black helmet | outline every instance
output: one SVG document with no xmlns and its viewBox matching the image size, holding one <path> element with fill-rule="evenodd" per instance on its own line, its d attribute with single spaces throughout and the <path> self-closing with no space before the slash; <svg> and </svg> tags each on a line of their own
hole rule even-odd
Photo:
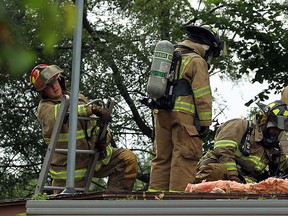
<svg viewBox="0 0 288 216">
<path fill-rule="evenodd" d="M 262 131 L 264 138 L 262 143 L 267 147 L 271 147 L 275 146 L 279 144 L 279 142 L 278 138 L 281 131 L 288 131 L 288 108 L 287 104 L 280 100 L 277 100 L 267 105 L 263 104 L 259 102 L 257 104 L 263 112 L 263 113 L 259 119 L 258 118 L 258 123 Z"/>
<path fill-rule="evenodd" d="M 216 29 L 210 25 L 199 25 L 201 26 L 193 25 L 186 25 L 188 26 L 184 26 L 184 30 L 185 30 L 189 38 L 190 39 L 195 42 L 202 44 L 208 45 L 210 48 L 210 49 L 212 52 L 213 57 L 218 57 L 220 54 L 221 50 L 223 50 L 224 46 L 224 42 L 222 41 L 221 40 Z"/>
<path fill-rule="evenodd" d="M 269 120 L 270 121 L 277 127 L 282 130 L 288 131 L 288 108 L 287 104 L 280 100 L 277 100 L 267 105 L 263 104 L 259 102 L 257 104 L 263 112 L 267 118 L 266 124 Z"/>
</svg>

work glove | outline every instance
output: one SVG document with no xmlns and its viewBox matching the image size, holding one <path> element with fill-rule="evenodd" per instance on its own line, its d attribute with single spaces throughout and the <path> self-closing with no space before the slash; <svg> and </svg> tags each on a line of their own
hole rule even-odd
<svg viewBox="0 0 288 216">
<path fill-rule="evenodd" d="M 101 152 L 105 150 L 107 145 L 107 133 L 108 133 L 107 131 L 105 135 L 102 139 L 98 138 L 100 139 L 96 141 L 96 149 L 97 149 Z"/>
<path fill-rule="evenodd" d="M 229 175 L 229 180 L 234 181 L 240 183 L 241 183 L 241 182 L 238 176 L 236 175 L 231 175 L 230 177 Z"/>
<path fill-rule="evenodd" d="M 199 133 L 199 137 L 202 138 L 204 138 L 208 135 L 209 131 L 209 126 L 201 126 Z"/>
<path fill-rule="evenodd" d="M 94 114 L 100 117 L 102 121 L 104 124 L 109 122 L 110 120 L 110 114 L 108 109 L 101 106 L 93 105 L 92 110 L 93 114 Z"/>
</svg>

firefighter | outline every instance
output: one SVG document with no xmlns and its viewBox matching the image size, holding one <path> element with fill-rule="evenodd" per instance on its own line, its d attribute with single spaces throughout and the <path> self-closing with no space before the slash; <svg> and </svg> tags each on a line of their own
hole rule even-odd
<svg viewBox="0 0 288 216">
<path fill-rule="evenodd" d="M 155 135 L 154 144 L 156 152 L 156 156 L 151 162 L 151 172 L 148 192 L 161 192 L 166 191 L 173 192 L 184 191 L 186 186 L 196 175 L 196 166 L 198 161 L 202 155 L 202 138 L 206 136 L 212 121 L 212 97 L 210 87 L 208 68 L 211 58 L 219 56 L 223 46 L 223 42 L 221 41 L 215 28 L 209 25 L 203 25 L 199 26 L 193 25 L 189 25 L 184 28 L 188 36 L 180 44 L 176 45 L 176 51 L 181 52 L 182 58 L 180 66 L 178 70 L 175 74 L 173 84 L 175 84 L 173 94 L 177 95 L 173 104 L 172 109 L 164 104 L 171 103 L 162 103 L 156 100 L 157 104 L 153 108 L 153 113 L 155 129 Z M 196 115 L 198 119 L 199 127 L 195 127 Z"/>
<path fill-rule="evenodd" d="M 281 100 L 287 104 L 288 104 L 288 86 L 286 86 L 281 92 Z"/>
<path fill-rule="evenodd" d="M 111 135 L 109 129 L 106 138 L 102 141 L 98 141 L 96 146 L 96 139 L 99 132 L 96 120 L 88 120 L 78 119 L 77 126 L 77 135 L 76 148 L 83 150 L 93 149 L 97 148 L 101 153 L 95 169 L 94 177 L 101 178 L 108 176 L 107 191 L 130 192 L 133 188 L 137 173 L 137 159 L 135 155 L 132 151 L 121 148 L 112 148 L 110 143 L 111 139 Z M 42 97 L 37 110 L 37 117 L 42 128 L 42 134 L 46 143 L 49 144 L 51 135 L 60 105 L 62 97 L 66 95 L 70 95 L 70 91 L 66 88 L 65 77 L 62 69 L 55 65 L 39 64 L 32 69 L 30 77 L 30 81 L 34 88 L 39 94 Z M 53 181 L 51 185 L 65 187 L 66 183 L 67 154 L 58 153 L 54 153 L 51 163 L 50 172 Z M 93 105 L 85 105 L 90 101 L 83 95 L 79 93 L 78 106 L 78 116 L 90 116 L 94 114 L 100 117 L 102 122 L 108 122 L 110 118 L 108 109 L 101 106 Z M 83 188 L 83 183 L 89 160 L 88 154 L 77 154 L 76 158 L 75 177 L 75 188 Z M 69 124 L 64 122 L 61 128 L 58 141 L 56 148 L 68 148 L 68 138 Z M 55 194 L 60 191 L 54 191 Z"/>
<path fill-rule="evenodd" d="M 238 118 L 230 120 L 224 123 L 217 129 L 215 137 L 215 143 L 213 149 L 207 152 L 200 160 L 197 167 L 198 171 L 194 183 L 199 183 L 203 181 L 230 180 L 242 183 L 247 183 L 258 182 L 272 176 L 276 177 L 285 174 L 288 164 L 287 140 L 285 134 L 288 129 L 288 109 L 287 104 L 280 100 L 277 100 L 267 105 L 256 103 L 262 109 L 262 114 L 256 114 L 252 121 Z"/>
</svg>

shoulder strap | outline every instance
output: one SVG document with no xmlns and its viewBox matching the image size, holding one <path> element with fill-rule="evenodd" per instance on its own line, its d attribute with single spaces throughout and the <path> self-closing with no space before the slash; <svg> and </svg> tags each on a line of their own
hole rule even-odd
<svg viewBox="0 0 288 216">
<path fill-rule="evenodd" d="M 249 156 L 251 153 L 250 145 L 249 141 L 251 136 L 251 134 L 254 128 L 254 126 L 252 122 L 253 121 L 248 121 L 247 126 L 246 132 L 244 134 L 241 141 L 240 148 L 241 151 L 244 156 Z"/>
<path fill-rule="evenodd" d="M 173 54 L 173 58 L 170 73 L 170 77 L 168 77 L 169 81 L 172 82 L 174 78 L 174 75 L 177 74 L 177 79 L 179 79 L 179 73 L 180 67 L 182 63 L 182 56 L 183 54 L 194 53 L 198 55 L 199 55 L 194 49 L 184 45 L 176 45 L 173 47 L 178 48 L 182 48 L 185 50 L 175 50 Z"/>
<path fill-rule="evenodd" d="M 181 48 L 186 49 L 179 52 L 181 52 L 181 54 L 194 53 L 195 53 L 199 55 L 194 49 L 185 45 L 175 45 L 175 48 Z"/>
</svg>

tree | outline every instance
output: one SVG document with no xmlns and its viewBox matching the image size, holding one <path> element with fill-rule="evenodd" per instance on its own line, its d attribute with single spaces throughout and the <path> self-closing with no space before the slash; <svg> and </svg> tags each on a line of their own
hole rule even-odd
<svg viewBox="0 0 288 216">
<path fill-rule="evenodd" d="M 271 88 L 257 96 L 262 100 L 266 99 L 265 93 L 272 90 L 277 91 L 286 85 L 287 59 L 287 25 L 281 16 L 287 16 L 287 4 L 274 1 L 247 0 L 241 1 L 227 1 L 215 0 L 199 1 L 200 9 L 192 7 L 187 0 L 176 1 L 172 0 L 139 0 L 135 1 L 123 0 L 86 0 L 83 21 L 82 63 L 80 91 L 92 99 L 114 97 L 117 103 L 113 116 L 111 127 L 115 145 L 131 149 L 136 153 L 139 159 L 139 172 L 138 181 L 135 189 L 145 190 L 149 178 L 150 160 L 153 156 L 153 136 L 151 111 L 139 102 L 141 98 L 146 96 L 146 85 L 149 74 L 152 53 L 157 40 L 166 39 L 175 44 L 181 40 L 184 34 L 182 28 L 183 24 L 191 23 L 200 21 L 214 25 L 220 30 L 221 38 L 225 39 L 228 45 L 229 54 L 213 61 L 211 75 L 218 73 L 236 79 L 244 75 L 254 76 L 253 82 L 261 82 L 268 80 Z M 0 132 L 2 138 L 0 144 L 1 153 L 0 180 L 1 190 L 0 199 L 24 196 L 29 196 L 33 193 L 36 179 L 40 170 L 46 147 L 41 137 L 41 132 L 35 114 L 36 109 L 39 98 L 35 92 L 31 92 L 28 82 L 28 76 L 33 65 L 39 63 L 56 64 L 63 68 L 69 80 L 71 76 L 72 50 L 72 35 L 62 30 L 66 22 L 59 21 L 64 14 L 66 4 L 72 3 L 68 0 L 41 0 L 45 7 L 39 5 L 27 0 L 25 5 L 21 4 L 15 0 L 4 0 L 7 16 L 11 19 L 9 23 L 14 23 L 15 36 L 21 35 L 21 47 L 27 47 L 37 57 L 35 61 L 21 71 L 21 76 L 16 77 L 9 73 L 1 73 L 1 79 L 7 81 L 0 86 L 1 98 L 0 96 L 2 118 Z M 46 16 L 43 12 L 49 5 L 53 8 L 46 13 L 55 13 L 55 17 Z M 51 34 L 52 40 L 40 39 L 40 35 Z M 207 148 L 213 144 L 213 135 L 206 140 Z M 4 65 L 0 60 L 0 70 L 5 71 L 7 63 L 4 58 Z M 218 107 L 214 107 L 215 115 L 219 112 Z M 48 24 L 48 19 L 53 21 L 53 25 Z"/>
</svg>

